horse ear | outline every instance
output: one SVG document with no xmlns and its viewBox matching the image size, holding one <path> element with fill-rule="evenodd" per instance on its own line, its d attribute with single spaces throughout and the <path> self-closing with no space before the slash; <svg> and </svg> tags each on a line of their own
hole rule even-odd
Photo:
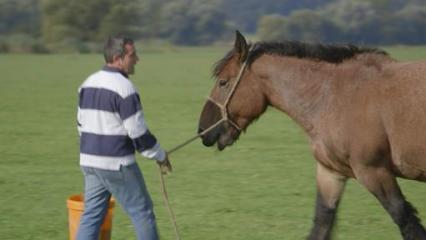
<svg viewBox="0 0 426 240">
<path fill-rule="evenodd" d="M 244 62 L 247 57 L 248 53 L 248 46 L 246 40 L 242 34 L 237 30 L 236 33 L 236 37 L 234 45 L 234 48 L 236 51 L 240 56 L 239 58 L 240 62 Z"/>
</svg>

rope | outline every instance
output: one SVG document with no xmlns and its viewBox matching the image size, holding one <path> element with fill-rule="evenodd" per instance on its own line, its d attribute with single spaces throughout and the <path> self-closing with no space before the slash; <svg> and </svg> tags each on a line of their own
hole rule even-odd
<svg viewBox="0 0 426 240">
<path fill-rule="evenodd" d="M 173 227 L 175 234 L 176 240 L 180 240 L 181 239 L 178 228 L 175 215 L 172 208 L 170 204 L 163 174 L 160 165 L 158 165 L 158 167 L 160 178 L 161 188 L 163 195 L 163 200 L 166 207 L 168 211 Z M 181 144 L 178 145 L 173 148 L 167 152 L 168 154 L 169 155 L 174 152 L 182 148 L 188 144 L 192 142 L 201 136 L 212 130 L 225 120 L 226 119 L 221 119 L 211 126 L 202 132 L 194 136 Z"/>
<path fill-rule="evenodd" d="M 176 146 L 168 151 L 167 152 L 169 155 L 174 152 L 182 148 L 188 144 L 192 142 L 198 138 L 209 132 L 219 125 L 220 124 L 225 121 L 227 120 L 225 119 L 221 119 L 202 132 L 194 136 L 188 140 L 184 142 L 183 143 Z"/>
<path fill-rule="evenodd" d="M 174 230 L 175 234 L 176 240 L 181 240 L 177 225 L 175 215 L 170 205 L 168 196 L 164 179 L 163 173 L 162 173 L 160 165 L 158 165 L 159 173 L 160 176 L 161 188 L 163 195 L 164 204 L 165 204 L 169 214 Z"/>
<path fill-rule="evenodd" d="M 223 105 L 220 104 L 210 98 L 208 99 L 218 106 L 221 110 L 222 118 L 214 124 L 202 132 L 196 135 L 184 142 L 176 146 L 167 152 L 169 155 L 174 152 L 182 148 L 197 139 L 201 136 L 207 133 L 216 127 L 223 122 L 227 121 L 236 127 L 237 130 L 241 131 L 240 127 L 230 119 L 228 118 L 227 107 L 231 98 L 233 95 L 247 66 L 248 56 L 246 60 L 242 65 L 236 79 L 236 83 L 233 86 Z M 177 225 L 175 216 L 170 204 L 166 187 L 163 174 L 160 165 L 158 165 L 159 172 L 162 192 L 163 194 L 163 199 L 170 216 L 171 221 L 174 229 L 176 240 L 181 240 Z M 254 44 L 249 50 L 249 53 L 251 53 L 255 46 Z"/>
</svg>

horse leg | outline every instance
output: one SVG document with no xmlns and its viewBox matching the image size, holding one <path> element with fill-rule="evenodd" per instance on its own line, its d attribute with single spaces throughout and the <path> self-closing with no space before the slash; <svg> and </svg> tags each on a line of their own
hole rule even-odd
<svg viewBox="0 0 426 240">
<path fill-rule="evenodd" d="M 404 197 L 397 182 L 395 177 L 390 170 L 384 167 L 364 167 L 360 169 L 354 169 L 356 177 L 360 183 L 364 185 L 380 202 L 382 205 L 391 216 L 393 220 L 398 226 L 402 235 L 405 240 L 426 240 L 426 232 L 419 219 L 416 215 L 417 211 L 415 209 Z"/>
<path fill-rule="evenodd" d="M 346 181 L 347 178 L 342 176 L 335 172 L 330 171 L 321 164 L 317 162 L 317 193 L 315 213 L 314 222 L 313 220 L 314 225 L 312 229 L 308 238 L 310 240 L 320 240 L 330 239 L 331 231 L 334 223 L 338 205 L 340 199 L 343 192 Z"/>
</svg>

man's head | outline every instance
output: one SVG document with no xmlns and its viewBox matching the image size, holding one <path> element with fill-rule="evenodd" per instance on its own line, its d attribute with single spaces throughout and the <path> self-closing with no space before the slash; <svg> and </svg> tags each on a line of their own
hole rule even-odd
<svg viewBox="0 0 426 240">
<path fill-rule="evenodd" d="M 131 38 L 123 37 L 109 37 L 104 46 L 104 57 L 106 62 L 108 66 L 115 67 L 128 74 L 134 74 L 134 66 L 138 61 L 139 59 L 136 53 L 133 40 Z"/>
</svg>

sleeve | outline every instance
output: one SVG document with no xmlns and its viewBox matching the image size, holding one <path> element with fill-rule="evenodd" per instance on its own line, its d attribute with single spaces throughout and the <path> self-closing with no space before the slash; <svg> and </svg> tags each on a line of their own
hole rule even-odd
<svg viewBox="0 0 426 240">
<path fill-rule="evenodd" d="M 159 143 L 153 134 L 149 130 L 144 120 L 144 116 L 140 100 L 138 93 L 134 93 L 119 101 L 118 106 L 118 111 L 128 135 L 132 140 L 134 146 L 137 151 L 141 153 L 142 156 L 159 161 L 163 161 L 166 157 L 166 153 L 161 147 Z"/>
<path fill-rule="evenodd" d="M 81 132 L 82 130 L 81 131 L 82 126 L 81 121 L 82 123 L 81 118 L 81 114 L 80 109 L 78 106 L 77 113 L 77 128 L 79 136 L 81 136 Z"/>
<path fill-rule="evenodd" d="M 79 104 L 77 110 L 77 129 L 79 136 L 81 136 L 82 126 L 82 118 L 81 114 L 82 116 L 80 109 L 81 96 L 82 98 L 81 93 L 81 88 L 78 89 Z"/>
</svg>

